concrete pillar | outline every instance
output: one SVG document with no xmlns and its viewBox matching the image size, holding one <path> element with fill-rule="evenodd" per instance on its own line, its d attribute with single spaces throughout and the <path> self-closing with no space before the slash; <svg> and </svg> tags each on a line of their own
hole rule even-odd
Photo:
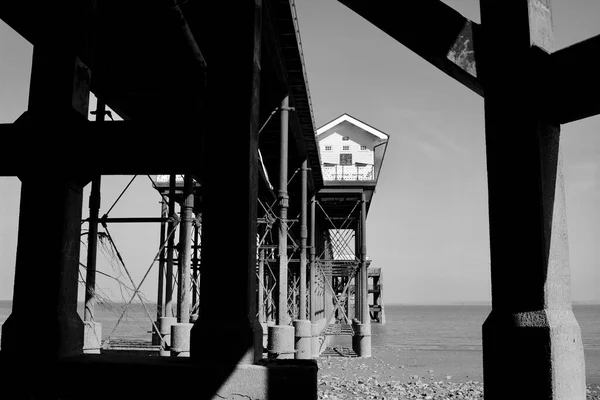
<svg viewBox="0 0 600 400">
<path fill-rule="evenodd" d="M 586 396 L 584 360 L 580 329 L 572 310 L 567 228 L 560 142 L 560 127 L 546 111 L 546 94 L 553 83 L 552 77 L 546 76 L 544 63 L 552 50 L 553 40 L 550 2 L 545 0 L 518 0 L 511 2 L 483 1 L 481 5 L 482 24 L 485 28 L 482 78 L 485 89 L 485 116 L 491 259 L 492 311 L 483 326 L 483 356 L 486 399 L 524 399 L 583 400 Z M 507 384 L 506 368 L 510 369 L 510 384 Z M 510 49 L 510 58 L 500 49 Z M 515 68 L 514 60 L 519 60 L 519 67 Z"/>
<path fill-rule="evenodd" d="M 280 139 L 280 174 L 278 196 L 279 205 L 278 236 L 278 275 L 277 306 L 277 316 L 276 321 L 277 325 L 288 325 L 290 321 L 288 310 L 288 278 L 287 235 L 288 231 L 287 222 L 287 210 L 289 206 L 289 201 L 287 188 L 288 172 L 288 140 L 289 118 L 289 100 L 287 95 L 281 103 L 280 112 L 281 116 Z"/>
<path fill-rule="evenodd" d="M 22 183 L 21 189 L 19 223 L 12 312 L 2 327 L 1 345 L 3 358 L 17 375 L 37 376 L 36 387 L 50 393 L 55 382 L 48 377 L 59 359 L 82 354 L 84 331 L 82 320 L 77 313 L 77 298 L 83 187 L 92 178 L 77 176 L 77 166 L 75 161 L 72 169 L 56 171 L 54 165 L 46 165 L 34 174 L 26 173 L 18 176 Z M 73 134 L 73 126 L 87 123 L 90 80 L 91 70 L 75 55 L 62 53 L 59 49 L 34 46 L 33 53 L 28 109 L 22 120 L 31 126 L 33 131 L 46 132 L 48 121 L 57 121 L 64 124 L 64 133 Z M 90 54 L 92 48 L 87 39 L 88 33 L 81 29 L 82 48 L 77 52 Z M 40 215 L 43 211 L 43 225 L 52 230 L 52 234 L 45 236 L 40 241 Z M 81 7 L 86 9 L 92 5 L 82 1 Z"/>
<path fill-rule="evenodd" d="M 191 329 L 193 325 L 192 323 L 177 323 L 171 326 L 171 340 L 170 355 L 173 357 L 190 357 L 190 337 Z"/>
<path fill-rule="evenodd" d="M 90 211 L 88 237 L 86 276 L 86 284 L 84 314 L 84 339 L 83 352 L 91 354 L 99 354 L 101 346 L 101 324 L 95 321 L 94 315 L 96 299 L 95 296 L 96 267 L 98 231 L 98 217 L 100 205 L 100 186 L 101 178 L 99 174 L 92 181 L 91 193 L 89 200 L 89 207 Z M 99 115 L 104 115 L 104 106 L 99 99 L 98 103 L 96 119 L 99 120 Z"/>
<path fill-rule="evenodd" d="M 170 234 L 167 246 L 166 268 L 165 291 L 165 300 L 164 317 L 175 317 L 173 310 L 174 306 L 173 299 L 173 271 L 175 239 L 175 232 L 171 233 L 175 227 L 174 216 L 175 218 L 175 196 L 176 178 L 175 174 L 171 174 L 169 182 L 169 217 L 170 219 L 167 230 Z"/>
<path fill-rule="evenodd" d="M 191 278 L 192 236 L 193 211 L 194 201 L 193 188 L 194 182 L 192 174 L 185 174 L 184 178 L 183 199 L 181 210 L 180 237 L 179 243 L 181 248 L 180 252 L 178 274 L 178 300 L 177 304 L 178 312 L 178 323 L 171 326 L 171 356 L 184 357 L 189 357 L 190 335 L 192 324 L 190 324 Z"/>
<path fill-rule="evenodd" d="M 225 371 L 223 376 L 229 376 L 234 365 L 253 363 L 262 358 L 262 328 L 257 318 L 256 274 L 257 258 L 257 232 L 258 144 L 260 89 L 262 14 L 262 2 L 258 0 L 236 5 L 236 12 L 231 14 L 231 5 L 224 2 L 205 2 L 206 15 L 227 20 L 227 24 L 217 24 L 217 31 L 213 25 L 203 50 L 207 59 L 212 60 L 207 90 L 207 99 L 203 129 L 212 133 L 222 130 L 222 122 L 227 120 L 227 128 L 235 138 L 228 149 L 228 164 L 237 173 L 224 177 L 214 169 L 223 162 L 221 152 L 214 150 L 222 147 L 222 136 L 209 134 L 203 136 L 203 151 L 200 160 L 203 204 L 200 309 L 199 318 L 192 329 L 191 346 L 191 357 L 202 360 L 213 359 L 218 361 L 214 367 Z M 222 44 L 221 34 L 238 38 L 235 52 Z M 215 381 L 208 384 L 202 389 L 216 394 L 210 384 L 223 384 Z"/>
<path fill-rule="evenodd" d="M 295 352 L 294 344 L 295 340 L 294 331 L 294 327 L 289 325 L 273 325 L 268 327 L 268 357 L 271 359 L 293 359 Z"/>
<path fill-rule="evenodd" d="M 162 337 L 163 341 L 161 344 L 160 356 L 169 356 L 171 355 L 170 351 L 170 347 L 172 342 L 172 336 L 171 338 L 172 331 L 171 327 L 177 323 L 177 318 L 173 317 L 160 317 L 158 323 L 158 328 Z"/>
<path fill-rule="evenodd" d="M 65 181 L 60 176 L 20 176 L 22 183 L 21 190 L 19 224 L 12 312 L 2 327 L 1 345 L 3 357 L 15 357 L 14 367 L 27 360 L 36 360 L 30 368 L 37 368 L 56 361 L 61 358 L 81 354 L 83 350 L 84 326 L 77 312 L 78 267 L 80 248 L 80 233 L 83 184 Z M 44 198 L 44 224 L 52 228 L 53 234 L 40 241 L 40 193 L 52 193 Z M 43 269 L 40 259 L 43 254 Z M 31 246 L 35 246 L 34 252 Z"/>
</svg>

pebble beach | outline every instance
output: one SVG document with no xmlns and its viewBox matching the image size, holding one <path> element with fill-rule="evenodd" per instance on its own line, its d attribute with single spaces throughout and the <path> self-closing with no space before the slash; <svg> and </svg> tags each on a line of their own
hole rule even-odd
<svg viewBox="0 0 600 400">
<path fill-rule="evenodd" d="M 353 399 L 376 399 L 385 400 L 422 399 L 428 400 L 483 399 L 484 389 L 481 362 L 481 353 L 476 351 L 468 352 L 415 351 L 404 349 L 384 347 L 385 348 L 373 348 L 371 359 L 359 358 L 330 357 L 318 359 L 318 398 L 330 400 Z M 600 400 L 600 383 L 594 379 L 588 380 L 586 400 Z"/>
</svg>

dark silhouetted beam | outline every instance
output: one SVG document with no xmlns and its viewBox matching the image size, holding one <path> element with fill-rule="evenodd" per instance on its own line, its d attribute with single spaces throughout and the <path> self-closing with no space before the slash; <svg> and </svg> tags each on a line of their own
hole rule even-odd
<svg viewBox="0 0 600 400">
<path fill-rule="evenodd" d="M 142 122 L 124 121 L 100 123 L 82 123 L 66 124 L 56 121 L 47 121 L 44 126 L 24 124 L 0 124 L 0 134 L 5 140 L 4 148 L 10 149 L 0 160 L 0 176 L 16 176 L 35 166 L 45 173 L 61 173 L 81 175 L 98 174 L 106 175 L 119 174 L 168 174 L 174 171 L 181 174 L 198 172 L 199 168 L 197 161 L 193 154 L 200 154 L 202 134 L 198 132 L 194 136 L 198 139 L 187 142 L 190 157 L 181 157 L 175 146 L 169 145 L 170 135 L 176 132 L 189 132 L 189 127 L 182 123 L 154 121 Z M 50 132 L 61 132 L 57 136 Z M 159 132 L 158 136 L 152 132 Z"/>
<path fill-rule="evenodd" d="M 395 2 L 387 0 L 338 0 L 408 48 L 478 94 L 483 96 L 483 87 L 478 76 L 478 70 L 475 58 L 476 46 L 481 46 L 481 35 L 479 25 L 464 17 L 453 9 L 438 0 L 421 0 L 405 2 Z"/>
<path fill-rule="evenodd" d="M 550 55 L 551 69 L 551 77 L 558 82 L 551 106 L 553 110 L 551 115 L 558 115 L 562 124 L 600 114 L 600 73 L 600 59 L 597 55 L 600 51 L 600 35 L 555 52 Z"/>
</svg>

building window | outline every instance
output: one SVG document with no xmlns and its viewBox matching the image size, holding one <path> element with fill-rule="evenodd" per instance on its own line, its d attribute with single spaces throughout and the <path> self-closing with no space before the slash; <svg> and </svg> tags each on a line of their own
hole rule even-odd
<svg viewBox="0 0 600 400">
<path fill-rule="evenodd" d="M 341 139 L 344 141 L 349 141 L 350 140 L 349 136 L 345 136 Z"/>
<path fill-rule="evenodd" d="M 367 146 L 365 145 L 361 145 L 360 148 L 360 150 L 364 151 L 367 150 Z"/>
<path fill-rule="evenodd" d="M 332 146 L 325 146 L 325 151 L 332 151 Z"/>
<path fill-rule="evenodd" d="M 352 165 L 352 154 L 340 154 L 340 165 Z"/>
<path fill-rule="evenodd" d="M 343 151 L 349 151 L 349 146 L 343 146 Z"/>
</svg>

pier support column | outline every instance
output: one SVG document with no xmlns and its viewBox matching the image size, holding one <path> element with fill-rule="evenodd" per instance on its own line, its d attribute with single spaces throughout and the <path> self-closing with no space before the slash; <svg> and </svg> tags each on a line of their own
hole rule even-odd
<svg viewBox="0 0 600 400">
<path fill-rule="evenodd" d="M 157 312 L 156 327 L 160 330 L 160 318 L 164 316 L 164 284 L 165 272 L 166 248 L 163 248 L 159 255 L 159 260 L 157 292 Z M 160 222 L 160 237 L 159 248 L 162 247 L 166 239 L 166 222 Z M 161 218 L 168 218 L 168 211 L 167 204 L 164 199 L 160 201 L 161 207 Z M 152 345 L 161 345 L 160 336 L 155 331 L 155 327 L 153 323 L 152 327 L 153 331 L 152 340 Z"/>
<path fill-rule="evenodd" d="M 278 256 L 277 303 L 276 328 L 269 329 L 268 347 L 270 352 L 274 346 L 291 346 L 287 348 L 278 347 L 277 352 L 269 354 L 269 357 L 280 358 L 293 358 L 294 346 L 294 337 L 293 328 L 291 330 L 283 327 L 288 327 L 291 321 L 288 310 L 288 271 L 287 240 L 288 231 L 287 218 L 287 213 L 289 205 L 289 200 L 287 187 L 288 175 L 288 160 L 289 98 L 286 96 L 282 102 L 280 108 L 281 119 L 280 136 L 280 174 L 278 196 L 279 207 L 278 234 Z"/>
<path fill-rule="evenodd" d="M 203 214 L 202 229 L 200 310 L 199 317 L 192 330 L 191 343 L 191 357 L 200 360 L 215 360 L 214 369 L 222 379 L 228 379 L 233 369 L 239 364 L 253 364 L 262 358 L 262 328 L 257 317 L 256 291 L 257 243 L 258 147 L 262 19 L 262 0 L 237 4 L 235 13 L 231 13 L 231 5 L 225 2 L 205 2 L 205 15 L 222 20 L 215 32 L 213 24 L 203 51 L 211 61 L 207 92 L 206 122 L 201 163 Z M 227 120 L 227 131 L 233 136 L 228 152 L 229 168 L 237 173 L 224 176 L 214 169 L 223 162 L 223 153 L 215 150 L 222 147 L 222 123 Z M 216 379 L 201 386 L 199 394 L 213 395 L 224 380 Z M 225 45 L 221 37 L 236 38 L 236 51 Z"/>
<path fill-rule="evenodd" d="M 17 376 L 39 376 L 33 391 L 45 389 L 46 394 L 52 393 L 55 382 L 51 377 L 58 359 L 82 354 L 84 333 L 83 323 L 77 312 L 77 298 L 83 187 L 91 177 L 78 177 L 75 163 L 72 169 L 56 171 L 53 165 L 43 165 L 43 172 L 32 169 L 32 173 L 20 175 L 21 191 L 12 312 L 3 325 L 1 338 L 2 356 Z M 87 124 L 89 92 L 91 77 L 90 69 L 77 57 L 54 48 L 35 46 L 33 51 L 28 110 L 16 123 L 27 124 L 42 135 L 47 129 L 47 121 L 59 121 L 64 127 L 65 138 L 73 138 L 82 125 Z M 90 54 L 92 47 L 89 32 L 78 25 L 81 30 L 81 52 Z M 82 1 L 81 8 L 91 10 L 94 4 Z M 50 235 L 39 235 L 45 226 L 53 231 Z M 30 382 L 24 380 L 26 392 L 31 392 Z M 19 388 L 16 384 L 11 390 L 19 394 Z M 76 24 L 89 22 L 83 18 Z M 39 224 L 43 217 L 43 227 Z"/>
<path fill-rule="evenodd" d="M 357 288 L 356 292 L 357 300 L 360 299 L 357 310 L 360 311 L 357 318 L 360 323 L 355 324 L 355 345 L 354 351 L 361 357 L 371 357 L 371 322 L 369 310 L 368 293 L 368 282 L 366 234 L 366 196 L 364 190 L 361 195 L 361 201 L 360 224 L 359 230 L 360 234 L 360 266 L 357 275 Z"/>
<path fill-rule="evenodd" d="M 166 267 L 165 292 L 165 300 L 164 317 L 175 317 L 173 298 L 173 274 L 174 258 L 175 234 L 173 231 L 175 228 L 175 224 L 174 220 L 175 216 L 175 198 L 176 178 L 176 174 L 171 174 L 169 181 L 169 203 L 168 211 L 170 219 L 168 223 L 168 234 L 170 234 L 167 246 Z"/>
<path fill-rule="evenodd" d="M 21 361 L 36 361 L 25 366 L 29 371 L 52 364 L 62 358 L 81 354 L 83 350 L 84 328 L 83 323 L 77 312 L 77 299 L 81 216 L 83 184 L 66 181 L 51 175 L 46 178 L 37 175 L 27 177 L 21 176 L 21 190 L 18 239 L 12 313 L 2 326 L 1 346 L 3 357 L 15 358 L 14 367 L 19 367 Z M 40 193 L 52 193 L 44 198 L 44 208 L 51 211 L 44 214 L 44 224 L 52 228 L 55 233 L 40 240 Z M 33 243 L 36 247 L 34 252 L 30 247 Z M 43 253 L 43 264 L 39 261 Z"/>
<path fill-rule="evenodd" d="M 96 284 L 96 272 L 98 229 L 98 218 L 101 198 L 100 191 L 101 176 L 99 175 L 92 180 L 91 189 L 91 193 L 89 199 L 89 207 L 90 211 L 88 237 L 86 276 L 86 284 L 84 314 L 84 339 L 83 352 L 91 354 L 99 354 L 101 347 L 102 331 L 101 324 L 95 321 L 95 316 L 94 318 L 96 298 L 95 292 Z M 96 119 L 102 121 L 105 108 L 103 103 L 99 99 L 98 103 Z"/>
<path fill-rule="evenodd" d="M 189 357 L 190 333 L 192 324 L 190 324 L 191 280 L 192 240 L 192 231 L 194 199 L 193 189 L 194 183 L 192 174 L 184 174 L 183 200 L 181 210 L 180 237 L 180 252 L 178 274 L 178 300 L 177 304 L 178 314 L 178 323 L 171 326 L 171 355 L 181 357 Z"/>
<path fill-rule="evenodd" d="M 572 310 L 566 211 L 560 142 L 560 127 L 546 109 L 548 91 L 554 79 L 545 75 L 544 63 L 552 50 L 553 36 L 550 4 L 549 0 L 520 0 L 504 2 L 486 0 L 481 3 L 482 24 L 485 28 L 482 77 L 485 88 L 485 119 L 491 255 L 492 311 L 483 326 L 483 354 L 485 393 L 486 399 L 526 399 L 583 400 L 586 396 L 584 358 L 580 329 Z M 510 385 L 506 380 L 506 370 L 510 368 Z M 519 68 L 514 68 L 514 61 L 519 59 Z M 502 49 L 510 49 L 510 58 Z"/>
</svg>

